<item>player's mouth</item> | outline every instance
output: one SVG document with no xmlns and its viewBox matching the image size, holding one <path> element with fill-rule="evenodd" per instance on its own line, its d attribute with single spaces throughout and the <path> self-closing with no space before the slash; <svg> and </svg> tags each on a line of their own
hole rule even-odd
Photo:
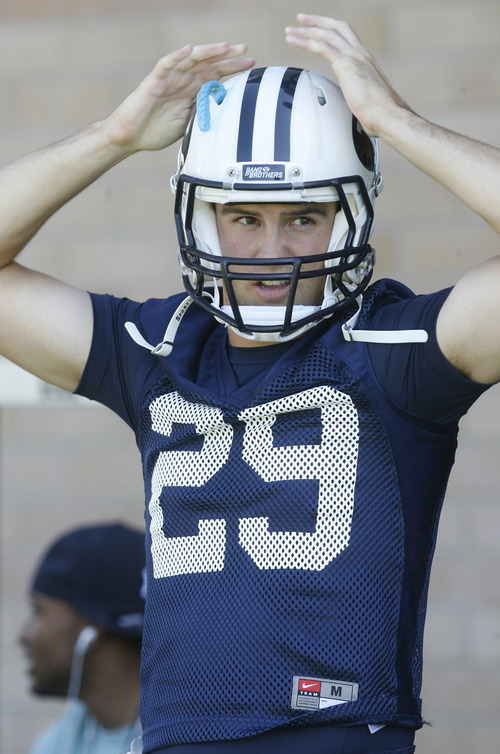
<svg viewBox="0 0 500 754">
<path fill-rule="evenodd" d="M 278 301 L 289 295 L 290 282 L 283 280 L 263 280 L 255 283 L 255 287 L 258 292 L 259 297 L 264 299 L 267 301 Z"/>
<path fill-rule="evenodd" d="M 27 655 L 25 656 L 26 662 L 26 673 L 30 676 L 35 676 L 36 674 L 36 665 L 35 660 L 31 655 Z"/>
</svg>

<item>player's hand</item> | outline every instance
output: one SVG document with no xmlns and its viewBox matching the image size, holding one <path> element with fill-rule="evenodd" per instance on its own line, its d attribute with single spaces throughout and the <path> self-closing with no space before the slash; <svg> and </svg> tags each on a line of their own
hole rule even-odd
<svg viewBox="0 0 500 754">
<path fill-rule="evenodd" d="M 363 125 L 366 131 L 373 136 L 383 136 L 384 126 L 388 118 L 397 117 L 403 107 L 407 112 L 410 108 L 393 88 L 371 54 L 367 51 L 350 25 L 345 22 L 326 17 L 299 13 L 297 18 L 301 26 L 286 27 L 286 39 L 289 44 L 319 55 L 329 62 L 350 108 Z"/>
<path fill-rule="evenodd" d="M 219 79 L 248 69 L 255 63 L 254 59 L 240 57 L 246 50 L 246 44 L 232 45 L 224 42 L 196 46 L 188 45 L 160 59 L 152 71 L 112 114 L 105 122 L 111 142 L 130 152 L 161 149 L 170 145 L 182 136 L 192 111 L 197 92 L 206 81 Z"/>
</svg>

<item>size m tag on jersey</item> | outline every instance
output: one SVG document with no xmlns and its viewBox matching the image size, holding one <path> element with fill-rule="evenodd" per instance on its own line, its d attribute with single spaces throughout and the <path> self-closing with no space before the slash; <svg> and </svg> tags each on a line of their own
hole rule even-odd
<svg viewBox="0 0 500 754">
<path fill-rule="evenodd" d="M 293 688 L 291 705 L 293 709 L 309 710 L 324 709 L 331 706 L 356 700 L 358 696 L 358 684 L 350 682 L 298 676 L 293 676 Z"/>
</svg>

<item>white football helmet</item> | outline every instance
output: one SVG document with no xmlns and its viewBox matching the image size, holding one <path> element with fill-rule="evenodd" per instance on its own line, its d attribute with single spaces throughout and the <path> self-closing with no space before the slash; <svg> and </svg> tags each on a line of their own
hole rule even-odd
<svg viewBox="0 0 500 754">
<path fill-rule="evenodd" d="M 374 200 L 382 188 L 376 140 L 369 137 L 349 109 L 339 87 L 323 76 L 298 68 L 266 67 L 236 75 L 223 84 L 213 81 L 204 85 L 198 96 L 196 112 L 189 125 L 180 149 L 178 168 L 170 183 L 176 193 L 175 215 L 179 246 L 179 257 L 185 288 L 195 301 L 239 334 L 251 339 L 281 341 L 295 337 L 359 296 L 369 282 L 374 262 L 374 252 L 368 242 L 372 229 Z M 339 202 L 329 246 L 312 257 L 248 260 L 223 256 L 217 232 L 214 203 L 270 203 Z M 239 306 L 233 288 L 234 279 L 290 280 L 287 306 Z M 294 306 L 295 291 L 300 277 L 321 276 L 325 278 L 322 306 Z M 322 262 L 319 269 L 305 271 L 310 261 Z M 222 282 L 229 300 L 223 302 L 220 287 Z M 244 273 L 245 265 L 251 265 L 252 273 Z M 254 272 L 260 263 L 263 272 Z M 279 271 L 269 274 L 269 266 Z"/>
</svg>

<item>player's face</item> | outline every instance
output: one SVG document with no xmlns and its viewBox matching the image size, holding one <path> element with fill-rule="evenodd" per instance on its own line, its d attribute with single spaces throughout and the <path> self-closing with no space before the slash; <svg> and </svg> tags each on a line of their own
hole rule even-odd
<svg viewBox="0 0 500 754">
<path fill-rule="evenodd" d="M 31 678 L 31 689 L 34 694 L 61 697 L 66 696 L 68 689 L 74 645 L 81 630 L 89 621 L 65 602 L 36 593 L 31 598 L 31 611 L 19 635 L 19 641 L 25 651 L 28 661 L 28 671 Z"/>
<path fill-rule="evenodd" d="M 306 257 L 327 251 L 338 203 L 325 203 L 269 204 L 241 204 L 215 205 L 218 232 L 223 255 L 229 257 L 257 259 L 295 257 Z M 286 305 L 290 286 L 286 281 L 240 281 L 234 281 L 234 290 L 239 305 Z M 317 305 L 322 303 L 325 278 L 321 277 L 301 279 L 298 284 L 294 304 Z M 268 269 L 247 267 L 241 268 L 246 272 L 279 272 L 280 268 L 270 265 Z M 306 269 L 322 268 L 323 263 L 310 264 Z M 289 272 L 286 266 L 282 271 Z"/>
</svg>

